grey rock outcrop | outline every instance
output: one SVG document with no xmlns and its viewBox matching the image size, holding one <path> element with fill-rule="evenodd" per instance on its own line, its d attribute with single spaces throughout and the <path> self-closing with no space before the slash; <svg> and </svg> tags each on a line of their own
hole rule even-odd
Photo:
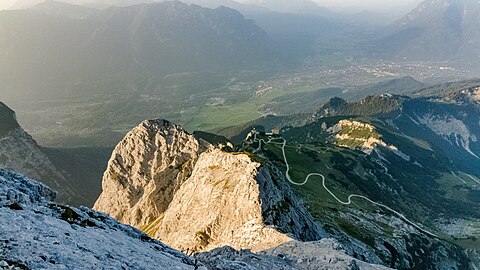
<svg viewBox="0 0 480 270">
<path fill-rule="evenodd" d="M 16 204 L 30 205 L 48 201 L 53 201 L 56 197 L 57 193 L 55 191 L 43 184 L 27 178 L 21 175 L 4 169 L 0 169 L 0 206 L 3 207 L 7 205 Z"/>
<path fill-rule="evenodd" d="M 29 179 L 21 175 L 0 169 L 0 269 L 195 269 L 195 260 L 149 237 L 135 228 L 122 224 L 103 214 L 84 207 L 74 208 L 54 203 L 50 201 L 55 197 L 55 191 L 40 183 Z M 206 269 L 202 267 L 197 269 Z"/>
<path fill-rule="evenodd" d="M 28 133 L 23 130 L 16 120 L 15 113 L 4 104 L 0 102 L 0 167 L 18 172 L 35 179 L 40 179 L 46 184 L 56 189 L 59 193 L 58 200 L 64 202 L 71 202 L 76 195 L 71 186 L 61 171 L 57 169 L 51 161 L 41 149 L 33 138 Z"/>
<path fill-rule="evenodd" d="M 391 269 L 380 265 L 370 264 L 353 258 L 345 254 L 341 245 L 335 240 L 326 238 L 321 240 L 312 242 L 306 242 L 292 241 L 281 245 L 276 248 L 257 253 L 253 253 L 248 250 L 235 250 L 229 247 L 223 247 L 215 249 L 209 252 L 200 253 L 197 257 L 208 269 L 255 269 L 268 270 L 272 269 L 293 270 L 293 269 L 300 270 L 348 270 L 369 269 L 378 270 Z"/>
</svg>

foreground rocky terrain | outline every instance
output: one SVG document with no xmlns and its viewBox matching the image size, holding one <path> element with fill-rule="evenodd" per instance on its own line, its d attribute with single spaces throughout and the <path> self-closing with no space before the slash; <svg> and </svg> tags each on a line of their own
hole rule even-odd
<svg viewBox="0 0 480 270">
<path fill-rule="evenodd" d="M 291 242 L 259 254 L 254 254 L 246 250 L 235 250 L 229 247 L 222 247 L 207 253 L 198 254 L 195 259 L 165 245 L 134 228 L 120 223 L 104 214 L 97 212 L 85 207 L 73 208 L 52 202 L 56 195 L 55 191 L 40 183 L 10 171 L 0 169 L 0 269 L 271 269 L 272 265 L 277 269 L 360 269 L 387 269 L 381 266 L 368 264 L 348 256 L 339 243 L 332 239 L 324 239 L 312 243 Z"/>
<path fill-rule="evenodd" d="M 123 268 L 134 269 L 151 269 L 154 265 L 158 268 L 169 269 L 194 269 L 194 263 L 193 259 L 158 242 L 152 240 L 147 236 L 134 228 L 121 224 L 107 216 L 87 208 L 72 208 L 51 202 L 56 197 L 56 192 L 42 184 L 19 175 L 2 169 L 0 173 L 0 263 L 0 268 L 8 269 L 7 265 L 16 267 L 20 269 L 73 269 L 119 269 Z"/>
</svg>

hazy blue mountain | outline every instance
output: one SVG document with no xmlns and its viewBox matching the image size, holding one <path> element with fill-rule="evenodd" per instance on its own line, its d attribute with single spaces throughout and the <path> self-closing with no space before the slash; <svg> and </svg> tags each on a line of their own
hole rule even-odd
<svg viewBox="0 0 480 270">
<path fill-rule="evenodd" d="M 376 25 L 378 16 L 360 14 L 353 15 L 334 12 L 311 1 L 307 0 L 256 1 L 210 0 L 185 0 L 186 3 L 194 3 L 203 6 L 213 8 L 221 6 L 226 6 L 239 11 L 246 17 L 255 21 L 260 27 L 266 31 L 277 47 L 281 51 L 285 61 L 295 64 L 307 57 L 319 52 L 315 50 L 316 41 L 321 40 L 322 43 L 328 43 L 328 46 L 337 46 L 336 40 L 340 39 L 346 43 L 351 43 L 356 37 L 350 37 L 351 33 L 355 33 L 360 29 L 359 26 L 370 25 Z M 349 28 L 356 28 L 348 33 Z"/>
<path fill-rule="evenodd" d="M 255 4 L 242 3 L 232 0 L 183 0 L 182 2 L 190 4 L 194 4 L 213 9 L 223 6 L 231 8 L 236 10 L 240 12 L 247 17 L 251 14 L 262 13 L 273 12 L 269 9 Z M 161 0 L 157 2 L 165 1 Z"/>
<path fill-rule="evenodd" d="M 84 19 L 90 16 L 97 15 L 100 11 L 95 9 L 80 5 L 66 3 L 66 2 L 51 0 L 47 0 L 35 5 L 35 11 L 43 14 L 47 16 L 56 17 L 63 17 L 73 19 L 80 19 L 78 20 Z"/>
<path fill-rule="evenodd" d="M 79 6 L 49 2 L 31 9 L 15 11 L 4 11 L 0 13 L 0 78 L 3 83 L 0 92 L 6 98 L 67 96 L 80 95 L 101 91 L 105 94 L 120 91 L 152 91 L 158 89 L 158 80 L 169 74 L 204 72 L 227 72 L 231 71 L 272 69 L 277 65 L 276 56 L 268 35 L 252 21 L 247 20 L 237 11 L 223 7 L 214 10 L 176 2 L 166 2 L 154 4 L 145 4 L 127 7 L 114 7 L 101 11 L 92 11 Z M 63 12 L 68 13 L 76 16 L 57 16 Z M 88 17 L 77 15 L 91 13 Z"/>
<path fill-rule="evenodd" d="M 313 1 L 307 0 L 298 0 L 294 1 L 286 0 L 246 0 L 241 2 L 255 5 L 267 8 L 273 11 L 283 13 L 290 13 L 307 14 L 324 16 L 330 16 L 334 13 L 328 9 L 324 7 L 319 6 L 318 4 Z"/>
<path fill-rule="evenodd" d="M 114 6 L 124 7 L 144 3 L 151 3 L 155 1 L 151 0 L 60 0 L 60 2 L 89 7 L 102 9 Z M 8 9 L 26 9 L 31 8 L 37 5 L 50 0 L 17 0 L 12 7 Z"/>
<path fill-rule="evenodd" d="M 453 60 L 457 57 L 461 57 L 464 60 L 477 61 L 479 56 L 480 38 L 479 23 L 478 18 L 480 14 L 480 2 L 473 0 L 426 0 L 418 5 L 415 9 L 387 29 L 387 37 L 376 42 L 381 51 L 383 56 L 390 56 L 407 57 L 407 59 L 446 60 Z"/>
</svg>

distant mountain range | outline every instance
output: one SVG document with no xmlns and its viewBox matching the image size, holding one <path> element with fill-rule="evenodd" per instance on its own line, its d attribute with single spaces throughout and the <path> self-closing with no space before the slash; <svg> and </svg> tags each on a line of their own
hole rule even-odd
<svg viewBox="0 0 480 270">
<path fill-rule="evenodd" d="M 297 0 L 293 1 L 289 0 L 266 0 L 268 1 L 260 0 L 194 0 L 185 0 L 184 3 L 195 4 L 211 8 L 216 8 L 220 6 L 224 6 L 244 11 L 249 10 L 265 11 L 287 13 L 311 14 L 322 15 L 332 14 L 334 13 L 324 7 L 319 6 L 317 3 L 309 0 Z M 112 6 L 122 7 L 146 3 L 156 3 L 168 1 L 169 0 L 59 0 L 59 1 L 70 4 L 86 6 L 98 8 L 104 8 Z M 18 0 L 8 9 L 22 9 L 34 7 L 34 6 L 49 0 Z"/>
<path fill-rule="evenodd" d="M 328 9 L 319 5 L 313 1 L 307 0 L 298 0 L 294 1 L 288 0 L 246 0 L 242 1 L 239 1 L 247 4 L 254 5 L 266 8 L 272 11 L 283 13 L 292 13 L 303 14 L 318 15 L 324 17 L 331 17 L 334 13 Z"/>
<path fill-rule="evenodd" d="M 103 93 L 123 91 L 150 91 L 159 90 L 158 80 L 169 74 L 192 72 L 226 72 L 246 70 L 262 70 L 275 68 L 278 63 L 275 51 L 267 34 L 253 22 L 245 19 L 238 11 L 222 7 L 213 10 L 179 2 L 167 2 L 152 4 L 144 4 L 127 7 L 114 7 L 104 10 L 94 10 L 83 7 L 52 1 L 47 1 L 31 9 L 15 11 L 4 11 L 0 13 L 0 75 L 3 85 L 0 89 L 0 94 L 5 97 L 20 98 L 84 95 L 86 91 Z"/>
<path fill-rule="evenodd" d="M 107 8 L 112 6 L 123 7 L 144 3 L 153 3 L 153 0 L 61 0 L 61 2 L 70 4 L 77 5 L 85 6 L 95 8 Z M 39 4 L 50 1 L 51 0 L 18 0 L 8 9 L 26 9 L 31 8 Z"/>
<path fill-rule="evenodd" d="M 145 78 L 150 78 L 151 73 L 157 74 L 187 72 L 205 67 L 211 71 L 226 70 L 236 70 L 255 67 L 261 70 L 279 60 L 279 50 L 288 55 L 287 63 L 315 53 L 313 49 L 315 41 L 320 41 L 323 47 L 339 49 L 354 43 L 354 55 L 412 60 L 453 61 L 464 66 L 474 66 L 480 55 L 480 24 L 477 19 L 480 14 L 479 2 L 475 0 L 426 0 L 409 13 L 386 28 L 381 26 L 389 23 L 390 18 L 370 12 L 363 12 L 356 14 L 344 14 L 332 11 L 308 0 L 296 1 L 285 0 L 277 1 L 187 0 L 183 2 L 215 9 L 214 13 L 198 7 L 188 7 L 189 13 L 179 14 L 181 3 L 177 2 L 142 0 L 102 1 L 94 0 L 61 0 L 62 3 L 97 8 L 117 7 L 97 12 L 76 22 L 68 21 L 62 22 L 63 27 L 47 27 L 47 18 L 35 18 L 36 24 L 50 30 L 50 34 L 69 31 L 72 44 L 59 51 L 70 51 L 83 56 L 81 63 L 87 67 L 78 71 L 76 75 L 99 71 L 88 68 L 95 63 L 92 58 L 109 63 L 102 66 L 101 70 L 107 70 L 114 66 L 118 69 L 104 76 L 113 77 L 130 72 L 128 84 L 134 84 L 136 73 Z M 31 33 L 42 29 L 33 27 L 18 28 L 22 23 L 22 12 L 16 12 L 14 16 L 2 13 L 2 25 L 17 25 L 11 30 L 26 36 L 27 41 L 39 48 L 51 46 L 39 43 Z M 72 7 L 53 5 L 50 0 L 18 0 L 14 8 L 31 8 L 41 3 L 43 14 L 79 14 Z M 92 51 L 91 45 L 101 41 L 98 36 L 128 25 L 128 29 L 115 37 L 122 46 L 114 45 L 103 40 L 103 48 L 89 55 L 81 51 L 73 51 L 79 42 L 84 50 Z M 228 13 L 221 5 L 240 11 L 247 19 L 254 19 L 259 28 L 250 21 L 236 18 L 240 14 Z M 184 27 L 178 27 L 195 21 L 198 28 L 191 33 Z M 25 52 L 19 50 L 12 52 L 7 50 L 4 54 L 14 58 Z M 61 65 L 62 60 L 43 61 L 47 64 Z M 18 76 L 32 70 L 24 68 L 16 71 Z M 143 4 L 153 5 L 141 9 L 130 6 Z M 157 55 L 152 52 L 165 52 L 169 49 L 170 58 L 163 54 Z M 8 50 L 7 42 L 0 39 L 0 46 Z M 74 85 L 83 84 L 77 75 L 74 80 Z M 177 18 L 168 24 L 166 19 L 168 15 Z M 8 38 L 8 33 L 0 28 L 0 34 Z M 138 55 L 139 51 L 144 51 L 148 59 Z M 198 20 L 202 16 L 209 18 L 210 22 Z M 45 50 L 44 56 L 57 56 Z M 26 13 L 38 13 L 39 7 Z M 63 66 L 61 70 L 68 73 L 68 66 Z M 316 53 L 328 53 L 317 48 Z M 162 36 L 163 42 L 159 44 L 158 36 Z M 213 46 L 205 46 L 207 39 Z M 46 6 L 58 12 L 47 11 Z M 161 17 L 166 20 L 162 23 L 157 20 Z M 365 43 L 364 38 L 375 41 Z M 220 26 L 217 32 L 211 27 Z M 119 18 L 128 13 L 130 17 Z M 120 12 L 125 7 L 129 12 Z M 134 45 L 127 40 L 136 40 Z M 61 54 L 57 59 L 67 57 Z M 144 29 L 141 25 L 151 25 Z M 219 64 L 215 59 L 223 59 Z M 176 10 L 172 9 L 173 4 L 177 6 Z M 138 20 L 140 12 L 142 20 Z"/>
<path fill-rule="evenodd" d="M 410 60 L 420 59 L 421 60 L 438 60 L 465 61 L 471 63 L 480 59 L 480 22 L 478 19 L 480 15 L 480 2 L 476 0 L 426 0 L 421 3 L 412 11 L 388 28 L 386 37 L 376 42 L 381 50 L 384 57 L 385 56 L 405 57 Z"/>
</svg>

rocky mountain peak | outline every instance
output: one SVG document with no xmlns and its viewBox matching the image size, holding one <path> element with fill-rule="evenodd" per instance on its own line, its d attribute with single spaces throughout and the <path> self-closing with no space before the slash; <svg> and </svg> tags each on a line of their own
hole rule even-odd
<svg viewBox="0 0 480 270">
<path fill-rule="evenodd" d="M 103 192 L 95 204 L 94 208 L 100 211 L 106 212 L 119 221 L 135 226 L 141 226 L 156 218 L 166 210 L 172 199 L 175 192 L 191 174 L 194 165 L 200 154 L 211 146 L 206 142 L 197 140 L 194 136 L 189 134 L 181 127 L 162 119 L 156 119 L 143 122 L 127 134 L 114 150 L 103 177 Z"/>
<path fill-rule="evenodd" d="M 320 238 L 319 230 L 309 213 L 294 198 L 284 178 L 282 173 L 253 161 L 246 154 L 233 154 L 224 152 L 218 149 L 213 149 L 202 154 L 198 160 L 191 176 L 176 193 L 172 202 L 167 210 L 149 226 L 149 233 L 161 240 L 181 250 L 192 250 L 199 251 L 208 250 L 226 245 L 239 249 L 265 250 L 296 239 L 307 240 L 315 240 Z"/>
<path fill-rule="evenodd" d="M 334 98 L 330 98 L 328 102 L 329 106 L 333 108 L 338 108 L 347 104 L 349 103 L 345 100 L 341 98 L 337 97 L 332 97 Z"/>
<path fill-rule="evenodd" d="M 345 100 L 341 98 L 337 97 L 334 97 L 329 99 L 327 103 L 326 103 L 314 114 L 314 118 L 333 116 L 336 115 L 336 112 L 347 106 L 348 106 L 348 102 Z"/>
<path fill-rule="evenodd" d="M 282 173 L 275 169 L 254 161 L 245 153 L 229 153 L 189 134 L 179 126 L 164 120 L 157 119 L 145 121 L 128 133 L 114 150 L 103 178 L 103 192 L 95 204 L 94 209 L 107 213 L 118 220 L 142 229 L 150 235 L 182 251 L 203 251 L 226 245 L 239 249 L 265 250 L 293 240 L 316 240 L 321 238 L 322 231 L 317 226 L 310 214 L 294 196 Z"/>
</svg>

